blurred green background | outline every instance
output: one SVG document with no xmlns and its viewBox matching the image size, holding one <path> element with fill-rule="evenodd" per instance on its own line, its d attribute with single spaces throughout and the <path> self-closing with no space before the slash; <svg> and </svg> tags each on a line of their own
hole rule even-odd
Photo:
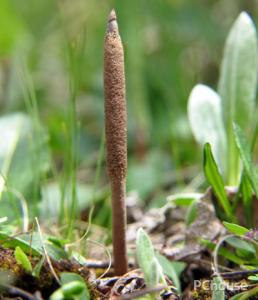
<svg viewBox="0 0 258 300">
<path fill-rule="evenodd" d="M 129 150 L 128 193 L 136 191 L 140 199 L 152 206 L 158 206 L 165 203 L 165 196 L 170 192 L 185 189 L 187 183 L 198 187 L 199 181 L 194 181 L 202 169 L 202 152 L 193 139 L 187 119 L 187 100 L 192 87 L 197 83 L 205 83 L 216 89 L 225 38 L 231 25 L 241 11 L 246 10 L 253 18 L 256 24 L 258 19 L 258 0 L 197 0 L 193 1 L 179 0 L 132 0 L 128 1 L 94 0 L 48 0 L 40 1 L 0 0 L 0 103 L 1 115 L 19 111 L 29 112 L 33 106 L 27 103 L 28 91 L 36 103 L 36 116 L 44 127 L 48 136 L 51 170 L 40 181 L 44 184 L 51 182 L 52 194 L 56 191 L 53 187 L 53 183 L 63 171 L 69 178 L 70 159 L 76 157 L 76 181 L 83 194 L 82 198 L 92 199 L 92 185 L 97 193 L 106 183 L 105 169 L 103 163 L 100 172 L 100 177 L 96 176 L 97 163 L 103 130 L 103 46 L 107 17 L 111 9 L 115 8 L 118 17 L 119 27 L 125 50 L 125 63 L 127 87 Z M 78 142 L 79 146 L 71 151 L 70 145 Z M 76 109 L 76 123 L 74 123 L 74 109 Z M 69 133 L 70 129 L 76 132 L 75 136 Z M 82 39 L 83 47 L 78 45 Z M 20 177 L 26 175 L 21 172 Z M 60 181 L 66 183 L 66 179 Z"/>
</svg>

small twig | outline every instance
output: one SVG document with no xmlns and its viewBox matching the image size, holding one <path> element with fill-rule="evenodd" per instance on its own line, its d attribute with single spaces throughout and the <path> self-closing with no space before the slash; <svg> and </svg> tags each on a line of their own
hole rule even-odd
<svg viewBox="0 0 258 300">
<path fill-rule="evenodd" d="M 99 280 L 95 281 L 95 284 L 98 286 L 96 287 L 105 286 L 112 286 L 121 278 L 119 277 L 110 277 L 112 278 L 97 279 Z"/>
<path fill-rule="evenodd" d="M 87 268 L 92 269 L 106 269 L 110 267 L 113 267 L 113 265 L 112 261 L 110 266 L 110 261 L 96 261 L 86 260 L 86 263 L 84 264 Z M 129 261 L 128 263 L 128 267 L 131 268 L 132 268 L 136 265 L 135 264 Z"/>
<path fill-rule="evenodd" d="M 89 239 L 88 239 L 85 241 L 92 243 L 101 247 L 104 248 L 105 251 L 108 257 L 109 261 L 109 263 L 104 273 L 101 275 L 96 279 L 93 281 L 95 282 L 99 280 L 105 276 L 109 271 L 111 267 L 112 263 L 112 261 L 110 253 L 107 248 L 100 243 L 97 242 Z"/>
<path fill-rule="evenodd" d="M 212 267 L 212 263 L 211 262 L 204 259 L 194 259 L 193 262 L 198 263 L 200 263 L 206 265 L 210 267 Z M 218 265 L 220 269 L 222 269 L 226 271 L 231 272 L 232 270 L 232 268 L 230 268 L 220 265 Z M 222 274 L 221 272 L 220 274 Z"/>
<path fill-rule="evenodd" d="M 147 288 L 137 291 L 133 292 L 129 294 L 126 294 L 117 298 L 119 300 L 128 300 L 137 298 L 143 296 L 147 294 L 151 294 L 159 292 L 168 287 L 166 286 L 160 286 L 152 288 Z"/>
<path fill-rule="evenodd" d="M 109 262 L 105 261 L 90 261 L 88 259 L 84 265 L 88 268 L 91 269 L 105 269 L 109 267 L 110 265 L 110 260 Z M 112 263 L 111 266 L 113 265 Z"/>
<path fill-rule="evenodd" d="M 254 274 L 258 274 L 258 269 L 253 269 L 255 270 L 247 270 L 231 272 L 220 273 L 220 276 L 226 279 L 240 277 L 240 278 Z"/>
<path fill-rule="evenodd" d="M 37 290 L 34 294 L 35 298 L 35 300 L 43 300 L 41 293 L 38 291 Z"/>
<path fill-rule="evenodd" d="M 29 244 L 30 246 L 29 257 L 31 260 L 32 254 L 32 245 L 33 235 L 35 223 L 33 221 L 32 226 L 32 228 L 30 234 L 30 239 Z"/>
<path fill-rule="evenodd" d="M 77 240 L 73 242 L 69 243 L 66 244 L 65 247 L 68 248 L 77 244 L 78 244 L 84 240 L 88 234 L 91 228 L 92 215 L 93 215 L 94 210 L 94 206 L 90 209 L 89 216 L 89 220 L 88 225 L 85 231 L 81 237 Z"/>
<path fill-rule="evenodd" d="M 23 298 L 21 299 L 30 300 L 36 300 L 35 296 L 32 294 L 17 287 L 10 285 L 1 284 L 0 287 L 4 289 L 10 296 L 17 296 Z"/>
</svg>

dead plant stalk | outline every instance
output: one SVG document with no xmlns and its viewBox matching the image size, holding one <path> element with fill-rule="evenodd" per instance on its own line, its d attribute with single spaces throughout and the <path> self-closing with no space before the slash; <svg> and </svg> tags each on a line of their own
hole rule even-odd
<svg viewBox="0 0 258 300">
<path fill-rule="evenodd" d="M 124 60 L 124 53 L 122 43 L 119 34 L 115 11 L 113 9 L 109 16 L 104 48 L 104 84 L 105 106 L 105 125 L 107 157 L 107 167 L 111 186 L 112 204 L 112 228 L 113 250 L 115 274 L 121 275 L 127 272 L 126 234 L 126 208 L 125 204 L 127 161 L 127 121 L 126 110 L 125 87 Z"/>
</svg>

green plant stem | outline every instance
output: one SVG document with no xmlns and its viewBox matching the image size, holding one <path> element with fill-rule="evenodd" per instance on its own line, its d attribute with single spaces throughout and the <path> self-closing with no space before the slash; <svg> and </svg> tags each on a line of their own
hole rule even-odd
<svg viewBox="0 0 258 300">
<path fill-rule="evenodd" d="M 71 236 L 72 231 L 74 222 L 76 216 L 77 204 L 77 181 L 76 177 L 77 169 L 77 152 L 78 136 L 76 118 L 76 93 L 74 90 L 71 97 L 70 110 L 70 123 L 71 127 L 70 132 L 70 166 L 69 171 L 71 178 L 71 204 L 69 218 L 68 232 L 67 235 L 69 239 Z"/>
<path fill-rule="evenodd" d="M 100 145 L 99 150 L 97 162 L 97 165 L 95 175 L 93 188 L 92 203 L 95 203 L 96 194 L 97 186 L 99 182 L 101 169 L 102 165 L 103 157 L 104 159 L 105 141 L 105 130 L 103 129 L 101 137 Z"/>
</svg>

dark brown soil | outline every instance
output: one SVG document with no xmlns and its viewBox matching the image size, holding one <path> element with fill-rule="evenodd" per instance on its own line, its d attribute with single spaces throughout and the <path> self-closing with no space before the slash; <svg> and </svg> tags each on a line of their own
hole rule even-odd
<svg viewBox="0 0 258 300">
<path fill-rule="evenodd" d="M 39 278 L 37 278 L 25 272 L 25 271 L 21 265 L 17 264 L 16 260 L 14 256 L 14 250 L 7 249 L 0 247 L 0 271 L 5 275 L 6 283 L 3 284 L 3 286 L 11 286 L 16 287 L 33 294 L 38 290 L 42 295 L 42 297 L 47 299 L 59 286 L 55 279 L 53 274 L 50 269 L 47 261 L 45 261 L 41 270 Z M 85 281 L 87 283 L 89 279 L 90 275 L 90 271 L 85 267 L 81 265 L 74 261 L 64 260 L 63 259 L 57 262 L 53 261 L 51 262 L 55 272 L 58 276 L 62 272 L 71 272 L 79 274 Z M 38 257 L 31 257 L 30 260 L 33 267 L 38 263 L 39 259 Z M 2 291 L 2 295 L 8 295 L 8 292 Z M 8 299 L 7 297 L 2 299 Z"/>
</svg>

